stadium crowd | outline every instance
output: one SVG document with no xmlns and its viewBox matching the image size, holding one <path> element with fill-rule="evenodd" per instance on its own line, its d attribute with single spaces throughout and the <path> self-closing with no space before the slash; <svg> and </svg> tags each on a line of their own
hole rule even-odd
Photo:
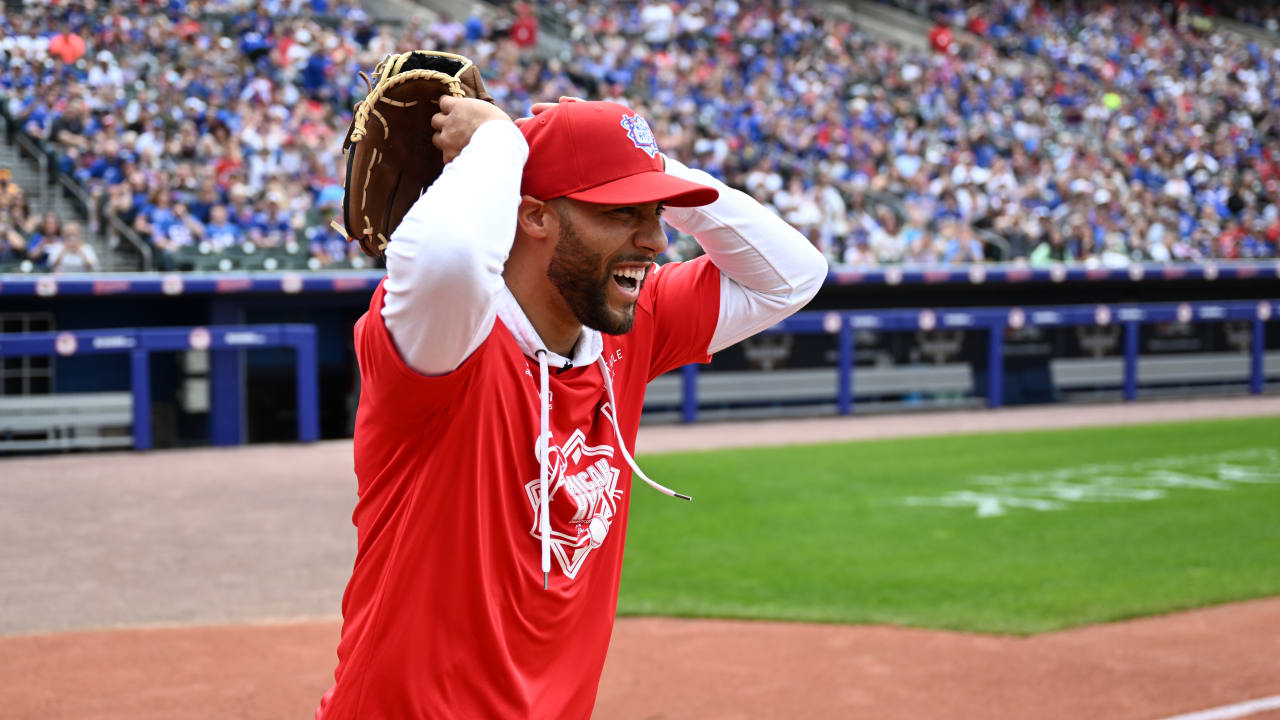
<svg viewBox="0 0 1280 720">
<path fill-rule="evenodd" d="M 93 271 L 99 269 L 99 261 L 93 246 L 85 242 L 80 224 L 72 221 L 65 222 L 54 213 L 32 214 L 30 201 L 23 189 L 15 182 L 10 168 L 0 166 L 0 272 L 13 268 L 21 268 L 24 262 L 37 263 L 53 271 Z"/>
<path fill-rule="evenodd" d="M 388 52 L 427 47 L 461 52 L 476 60 L 495 99 L 514 116 L 536 101 L 568 94 L 630 103 L 649 117 L 663 148 L 753 194 L 803 230 L 838 265 L 977 262 L 993 257 L 1035 264 L 1070 260 L 1097 264 L 1275 256 L 1280 227 L 1280 87 L 1277 83 L 1279 52 L 1165 13 L 1157 2 L 1060 4 L 1019 0 L 932 4 L 942 21 L 980 38 L 971 43 L 937 32 L 933 51 L 910 51 L 860 31 L 854 23 L 797 0 L 656 2 L 543 0 L 540 11 L 571 41 L 567 54 L 548 58 L 536 53 L 537 19 L 529 5 L 497 9 L 495 16 L 375 25 L 355 0 L 173 0 L 163 5 L 99 2 L 81 6 L 30 5 L 0 19 L 5 108 L 27 133 L 54 148 L 61 167 L 85 185 L 97 204 L 125 220 L 154 246 L 162 267 L 179 267 L 190 248 L 283 247 L 302 240 L 314 267 L 350 264 L 358 250 L 327 226 L 342 198 L 342 139 L 367 72 Z M 698 252 L 689 239 L 678 239 L 668 253 L 677 258 Z"/>
</svg>

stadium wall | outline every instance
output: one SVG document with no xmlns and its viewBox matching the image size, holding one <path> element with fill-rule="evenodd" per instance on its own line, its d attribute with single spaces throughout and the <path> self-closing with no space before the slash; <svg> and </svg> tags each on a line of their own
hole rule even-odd
<svg viewBox="0 0 1280 720">
<path fill-rule="evenodd" d="M 359 383 L 351 332 L 381 274 L 375 272 L 235 275 L 0 276 L 0 319 L 36 315 L 48 317 L 48 330 L 247 324 L 306 323 L 316 327 L 319 369 L 321 438 L 345 437 L 351 432 Z M 1140 271 L 1096 269 L 1029 270 L 1003 267 L 919 271 L 898 269 L 834 273 L 809 310 L 932 308 L 940 310 L 973 307 L 1264 299 L 1275 294 L 1280 265 L 1257 264 L 1149 267 Z M 244 428 L 238 442 L 290 441 L 295 437 L 293 357 L 287 349 L 242 350 L 234 362 L 175 353 L 155 353 L 151 373 L 157 447 L 207 444 L 217 432 L 207 411 L 208 399 L 185 397 L 220 372 L 242 390 L 233 400 Z M 1060 401 L 1048 377 L 1049 360 L 1060 357 L 1113 356 L 1124 353 L 1120 337 L 1113 332 L 1049 327 L 1006 336 L 1004 404 Z M 984 332 L 952 332 L 942 329 L 926 332 L 859 332 L 856 341 L 856 367 L 890 367 L 963 363 L 972 366 L 976 396 L 984 395 L 987 346 Z M 838 352 L 833 337 L 799 334 L 762 336 L 718 354 L 706 372 L 832 367 Z M 1139 343 L 1142 354 L 1247 352 L 1247 331 L 1228 323 L 1193 323 L 1175 328 L 1156 325 L 1141 328 Z M 128 361 L 119 355 L 52 358 L 51 392 L 94 392 L 127 389 L 130 382 Z M 1280 323 L 1267 323 L 1265 348 L 1280 348 Z"/>
</svg>

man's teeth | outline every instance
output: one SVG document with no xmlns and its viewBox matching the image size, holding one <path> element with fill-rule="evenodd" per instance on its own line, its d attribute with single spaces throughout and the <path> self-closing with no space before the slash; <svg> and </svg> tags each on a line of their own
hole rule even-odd
<svg viewBox="0 0 1280 720">
<path fill-rule="evenodd" d="M 630 269 L 624 269 L 616 270 L 614 274 L 620 277 L 629 278 L 639 283 L 643 278 L 646 270 L 638 268 Z"/>
</svg>

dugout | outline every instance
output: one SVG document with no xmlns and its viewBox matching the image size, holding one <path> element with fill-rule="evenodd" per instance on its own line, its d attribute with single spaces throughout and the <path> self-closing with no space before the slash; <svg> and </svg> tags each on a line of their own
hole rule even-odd
<svg viewBox="0 0 1280 720">
<path fill-rule="evenodd" d="M 359 378 L 350 334 L 381 274 L 379 272 L 137 274 L 78 276 L 0 276 L 0 322 L 5 332 L 145 327 L 299 323 L 316 326 L 322 438 L 347 437 L 353 426 Z M 951 310 L 1000 306 L 1033 307 L 1050 304 L 1259 300 L 1276 295 L 1280 266 L 1268 262 L 1225 266 L 1181 266 L 1115 270 L 1074 268 L 1034 270 L 1004 267 L 834 272 L 807 311 L 890 308 Z M 158 354 L 153 361 L 151 389 L 156 447 L 292 440 L 295 435 L 293 360 L 288 350 L 246 349 L 224 358 L 178 353 Z M 1010 328 L 1004 333 L 1002 404 L 1118 398 L 1114 364 L 1124 348 L 1114 325 L 1108 328 Z M 934 380 L 967 366 L 970 382 L 948 381 L 936 392 L 893 391 L 882 397 L 859 398 L 858 411 L 972 404 L 988 394 L 986 333 L 943 328 L 888 332 L 862 328 L 854 333 L 854 366 L 892 391 L 911 368 L 935 369 L 918 377 Z M 723 417 L 825 413 L 834 412 L 834 402 L 794 392 L 787 400 L 788 372 L 822 373 L 834 367 L 837 350 L 832 336 L 784 333 L 763 336 L 721 352 L 701 373 L 770 373 L 781 397 L 754 404 L 754 413 L 739 412 L 745 404 L 725 400 Z M 6 358 L 4 394 L 118 391 L 129 386 L 128 364 L 121 358 L 76 356 L 39 359 Z M 1143 325 L 1138 340 L 1143 358 L 1246 355 L 1250 338 L 1239 322 L 1192 322 Z M 216 423 L 204 393 L 215 376 L 240 390 L 231 401 L 231 421 Z M 1243 391 L 1243 385 L 1180 380 L 1173 373 L 1169 392 Z M 1066 384 L 1064 366 L 1098 360 L 1093 373 L 1106 381 L 1089 385 L 1089 370 L 1078 370 Z M 1264 339 L 1267 349 L 1280 349 L 1280 323 L 1267 323 Z M 657 407 L 649 419 L 665 419 Z M 1212 376 L 1214 364 L 1200 370 Z"/>
</svg>

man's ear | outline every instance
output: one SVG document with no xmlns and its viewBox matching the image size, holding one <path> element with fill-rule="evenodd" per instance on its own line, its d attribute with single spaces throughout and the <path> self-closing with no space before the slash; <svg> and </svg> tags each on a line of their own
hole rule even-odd
<svg viewBox="0 0 1280 720">
<path fill-rule="evenodd" d="M 559 223 L 558 215 L 550 202 L 540 200 L 530 196 L 526 195 L 521 197 L 521 202 L 518 208 L 517 220 L 519 233 L 537 239 L 541 239 L 549 237 L 558 237 Z"/>
</svg>

